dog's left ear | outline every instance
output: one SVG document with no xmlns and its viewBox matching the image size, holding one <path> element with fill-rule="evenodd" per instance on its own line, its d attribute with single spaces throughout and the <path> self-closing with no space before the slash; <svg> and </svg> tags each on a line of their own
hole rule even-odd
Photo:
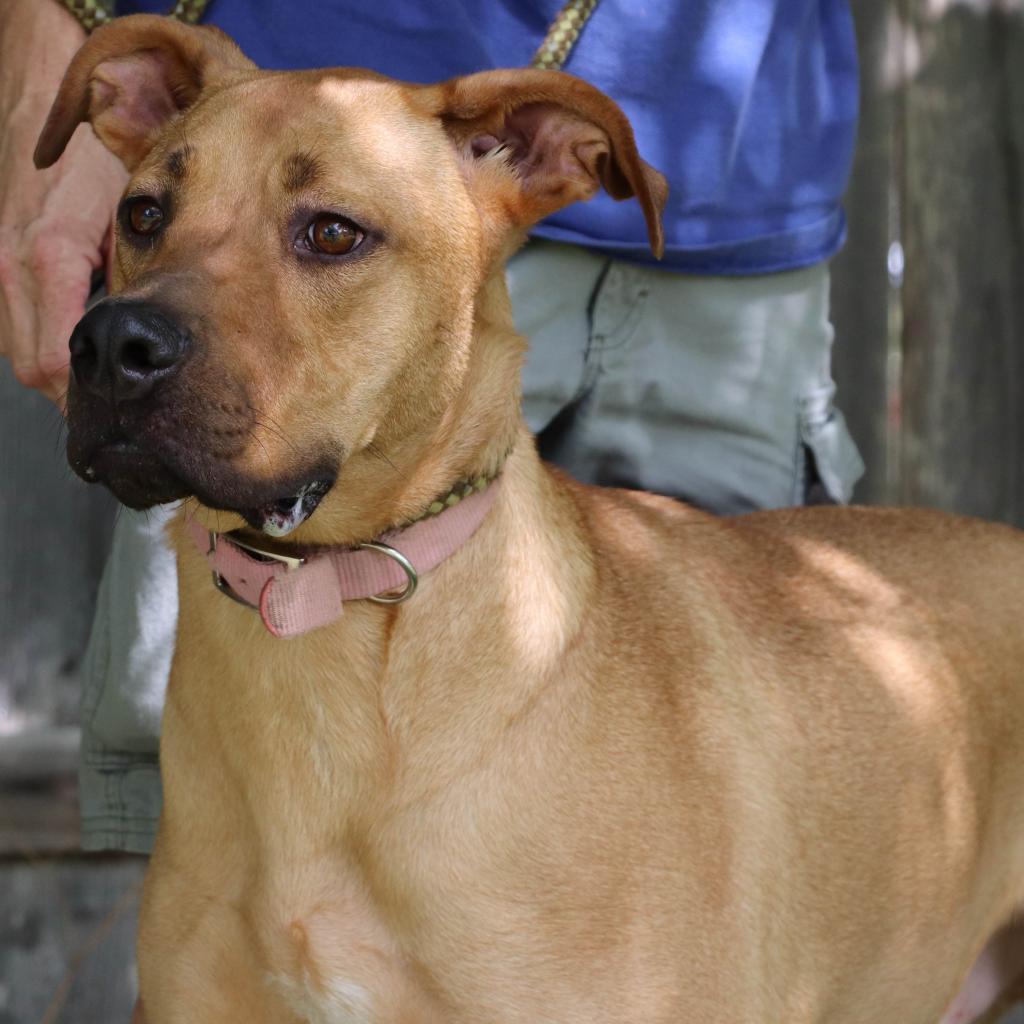
<svg viewBox="0 0 1024 1024">
<path fill-rule="evenodd" d="M 176 115 L 193 105 L 203 91 L 236 76 L 256 69 L 228 37 L 215 28 L 187 26 L 169 17 L 139 14 L 117 18 L 93 32 L 73 58 L 60 87 L 33 154 L 36 168 L 49 167 L 60 157 L 80 122 L 90 121 L 98 139 L 132 171 L 141 162 L 166 124 Z"/>
<path fill-rule="evenodd" d="M 561 72 L 529 69 L 488 71 L 460 78 L 427 89 L 428 101 L 458 148 L 474 184 L 487 193 L 483 198 L 493 216 L 511 218 L 517 227 L 525 228 L 572 202 L 589 198 L 602 186 L 615 200 L 636 196 L 643 210 L 652 251 L 660 259 L 664 249 L 661 215 L 669 189 L 663 176 L 640 158 L 630 123 L 616 104 L 602 92 L 582 80 Z"/>
</svg>

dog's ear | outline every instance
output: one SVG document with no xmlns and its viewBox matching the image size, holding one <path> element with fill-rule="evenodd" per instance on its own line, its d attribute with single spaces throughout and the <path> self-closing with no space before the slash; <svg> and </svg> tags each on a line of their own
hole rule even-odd
<svg viewBox="0 0 1024 1024">
<path fill-rule="evenodd" d="M 33 158 L 37 168 L 49 167 L 60 157 L 79 123 L 88 120 L 102 143 L 132 171 L 145 157 L 165 123 L 174 115 L 192 105 L 203 90 L 239 72 L 250 71 L 255 67 L 225 34 L 214 28 L 186 26 L 175 20 L 153 15 L 134 15 L 116 19 L 93 33 L 74 57 L 66 73 L 37 144 Z"/>
<path fill-rule="evenodd" d="M 609 97 L 582 80 L 562 72 L 539 70 L 500 70 L 477 73 L 429 88 L 428 95 L 434 114 L 439 117 L 479 185 L 488 190 L 491 213 L 511 217 L 516 226 L 526 227 L 570 203 L 591 197 L 602 186 L 615 200 L 637 196 L 644 213 L 651 249 L 660 258 L 664 250 L 661 214 L 669 191 L 664 177 L 640 158 L 628 119 Z M 491 169 L 505 170 L 503 177 Z"/>
</svg>

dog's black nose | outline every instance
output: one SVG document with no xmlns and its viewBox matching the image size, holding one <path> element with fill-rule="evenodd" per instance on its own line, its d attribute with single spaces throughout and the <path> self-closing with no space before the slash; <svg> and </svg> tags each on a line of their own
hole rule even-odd
<svg viewBox="0 0 1024 1024">
<path fill-rule="evenodd" d="M 70 338 L 71 367 L 77 385 L 105 397 L 120 400 L 132 400 L 146 397 L 157 384 L 173 375 L 180 366 L 188 348 L 189 333 L 165 312 L 145 303 L 122 302 L 114 299 L 100 302 L 79 321 Z"/>
</svg>

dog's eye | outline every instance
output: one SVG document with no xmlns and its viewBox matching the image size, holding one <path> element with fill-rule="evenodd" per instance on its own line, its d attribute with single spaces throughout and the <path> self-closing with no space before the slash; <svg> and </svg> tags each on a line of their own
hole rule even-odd
<svg viewBox="0 0 1024 1024">
<path fill-rule="evenodd" d="M 160 206 L 152 199 L 143 197 L 130 201 L 128 207 L 128 221 L 133 232 L 139 235 L 148 236 L 155 234 L 163 224 L 164 218 L 164 213 Z"/>
<path fill-rule="evenodd" d="M 353 223 L 336 215 L 322 214 L 310 223 L 306 232 L 307 243 L 314 251 L 333 256 L 343 255 L 351 251 L 359 245 L 364 236 L 363 232 Z"/>
</svg>

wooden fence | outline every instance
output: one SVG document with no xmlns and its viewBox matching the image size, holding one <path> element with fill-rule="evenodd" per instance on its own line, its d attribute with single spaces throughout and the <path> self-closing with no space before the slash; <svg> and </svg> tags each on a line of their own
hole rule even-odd
<svg viewBox="0 0 1024 1024">
<path fill-rule="evenodd" d="M 837 331 L 835 367 L 841 401 L 869 466 L 857 500 L 934 506 L 1024 525 L 1024 375 L 1024 5 L 1018 0 L 855 0 L 854 9 L 861 49 L 864 101 L 856 167 L 847 200 L 850 242 L 835 264 L 833 310 Z"/>
<path fill-rule="evenodd" d="M 1024 359 L 1024 0 L 854 0 L 862 60 L 864 99 L 856 168 L 848 195 L 849 243 L 834 265 L 835 372 L 842 406 L 869 466 L 858 501 L 933 505 L 1024 525 L 1024 415 L 1021 411 Z M 4 367 L 0 372 L 0 1024 L 85 1024 L 127 1017 L 133 893 L 141 870 L 137 861 L 76 856 L 73 772 L 78 675 L 94 593 L 109 540 L 113 504 L 99 489 L 83 487 L 64 469 L 57 419 L 45 402 L 17 388 Z"/>
</svg>

